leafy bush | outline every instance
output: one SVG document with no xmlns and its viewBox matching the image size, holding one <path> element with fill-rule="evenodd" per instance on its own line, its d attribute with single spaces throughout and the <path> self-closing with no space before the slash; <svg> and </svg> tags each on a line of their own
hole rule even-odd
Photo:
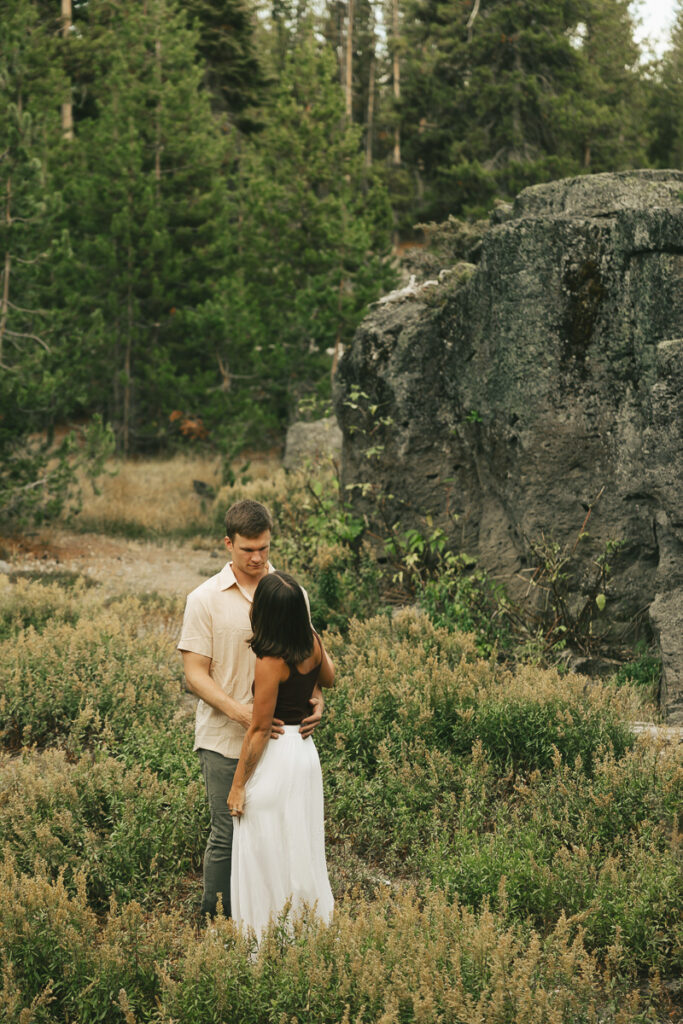
<svg viewBox="0 0 683 1024">
<path fill-rule="evenodd" d="M 13 430 L 3 423 L 0 434 L 0 524 L 12 526 L 54 521 L 67 507 L 70 514 L 79 510 L 82 496 L 82 479 L 94 485 L 95 480 L 102 474 L 105 462 L 114 450 L 114 435 L 111 426 L 103 424 L 100 415 L 95 415 L 86 430 L 72 431 L 56 444 L 50 431 L 42 439 L 27 435 L 25 410 L 20 408 L 27 400 L 16 402 L 17 395 L 3 395 L 15 415 L 19 412 L 19 422 Z"/>
<path fill-rule="evenodd" d="M 90 904 L 99 910 L 108 905 L 111 894 L 124 901 L 134 898 L 142 903 L 153 902 L 174 892 L 189 870 L 198 866 L 206 827 L 206 809 L 199 772 L 180 782 L 168 783 L 144 767 L 127 767 L 112 758 L 85 755 L 71 765 L 61 751 L 47 751 L 41 754 L 31 753 L 2 764 L 3 800 L 0 809 L 0 844 L 13 854 L 18 869 L 29 873 L 38 860 L 46 876 L 61 880 L 73 892 L 80 877 Z M 176 742 L 182 742 L 182 735 L 175 735 Z"/>
<path fill-rule="evenodd" d="M 113 739 L 123 736 L 137 721 L 166 722 L 172 715 L 180 689 L 180 664 L 167 636 L 144 628 L 145 611 L 140 602 L 131 599 L 109 609 L 98 608 L 87 618 L 82 616 L 74 626 L 66 622 L 49 622 L 40 635 L 31 628 L 0 644 L 0 740 L 6 748 L 54 741 L 60 738 L 76 751 L 94 737 L 106 732 Z"/>
<path fill-rule="evenodd" d="M 50 622 L 57 621 L 73 624 L 79 619 L 82 609 L 82 601 L 86 586 L 84 581 L 76 581 L 72 591 L 57 583 L 45 584 L 19 579 L 12 585 L 7 575 L 1 574 L 0 579 L 0 640 L 18 633 L 29 626 L 40 632 Z"/>
<path fill-rule="evenodd" d="M 200 937 L 186 917 L 196 914 L 200 887 L 196 875 L 206 834 L 206 810 L 173 641 L 182 603 L 155 596 L 109 601 L 75 591 L 62 599 L 50 587 L 7 586 L 2 607 L 15 635 L 0 644 L 4 667 L 0 725 L 9 748 L 38 739 L 48 747 L 0 758 L 0 841 L 6 852 L 0 875 L 0 1016 L 12 1022 L 127 1021 L 307 1019 L 313 1021 L 459 1020 L 608 1022 L 664 1019 L 670 1006 L 655 984 L 641 1003 L 637 989 L 644 970 L 674 974 L 681 958 L 680 883 L 675 849 L 683 776 L 678 752 L 632 736 L 627 725 L 642 709 L 632 687 L 601 684 L 530 665 L 507 669 L 478 655 L 476 636 L 435 626 L 418 610 L 351 623 L 347 634 L 326 636 L 338 673 L 316 741 L 323 762 L 330 871 L 339 901 L 331 929 L 302 919 L 292 932 L 277 923 L 257 956 L 229 922 Z"/>
<path fill-rule="evenodd" d="M 594 683 L 589 690 L 582 678 L 524 665 L 511 672 L 477 658 L 473 638 L 434 628 L 424 616 L 405 614 L 352 624 L 347 644 L 331 636 L 328 641 L 337 662 L 339 686 L 320 731 L 319 746 L 332 765 L 325 775 L 329 837 L 374 864 L 383 875 L 408 877 L 441 888 L 475 909 L 487 903 L 512 920 L 528 919 L 544 931 L 565 915 L 584 924 L 588 945 L 605 955 L 619 934 L 631 966 L 666 968 L 675 963 L 680 894 L 674 885 L 675 857 L 671 849 L 676 807 L 681 798 L 681 769 L 675 759 L 635 741 L 626 724 L 638 705 L 629 692 Z M 632 913 L 630 892 L 640 885 L 637 916 Z M 659 894 L 649 882 L 659 874 L 666 881 Z M 616 870 L 617 883 L 610 889 L 607 881 Z"/>
<path fill-rule="evenodd" d="M 631 685 L 639 689 L 645 699 L 649 701 L 658 701 L 662 670 L 662 660 L 642 643 L 636 646 L 637 657 L 621 666 L 615 675 L 615 681 L 617 685 Z"/>
<path fill-rule="evenodd" d="M 555 747 L 566 760 L 582 756 L 585 770 L 590 772 L 593 756 L 608 744 L 621 754 L 634 741 L 623 718 L 629 713 L 628 697 L 620 699 L 614 689 L 596 684 L 588 694 L 581 677 L 561 677 L 554 671 L 525 665 L 512 672 L 477 658 L 475 641 L 466 635 L 435 628 L 425 616 L 409 612 L 397 614 L 393 619 L 377 618 L 352 625 L 347 646 L 332 642 L 339 652 L 341 671 L 354 681 L 339 694 L 335 723 L 336 738 L 367 768 L 375 762 L 379 741 L 391 742 L 397 752 L 417 738 L 444 752 L 467 755 L 478 740 L 486 753 L 501 769 L 528 770 L 550 766 Z"/>
<path fill-rule="evenodd" d="M 488 909 L 476 914 L 435 892 L 419 898 L 413 890 L 386 892 L 375 901 L 339 908 L 329 929 L 304 916 L 298 919 L 291 934 L 276 923 L 263 942 L 257 959 L 250 959 L 248 942 L 225 920 L 199 938 L 176 913 L 147 916 L 135 902 L 121 908 L 115 903 L 100 923 L 87 905 L 81 883 L 73 895 L 38 871 L 33 878 L 19 874 L 9 859 L 0 869 L 0 939 L 6 959 L 0 992 L 0 1012 L 8 1024 L 21 1024 L 25 1020 L 94 1022 L 99 1021 L 219 1021 L 225 1024 L 261 1024 L 265 1020 L 304 1020 L 317 1024 L 339 1021 L 380 1024 L 390 1021 L 485 1020 L 491 1024 L 547 1024 L 548 1020 L 577 1024 L 593 1020 L 636 1024 L 671 1009 L 662 993 L 647 1000 L 624 986 L 614 968 L 621 952 L 617 947 L 603 969 L 586 949 L 579 933 L 563 918 L 544 937 L 525 926 L 510 927 Z"/>
<path fill-rule="evenodd" d="M 425 581 L 418 593 L 419 604 L 424 608 L 435 626 L 474 633 L 478 652 L 486 658 L 496 649 L 509 652 L 512 644 L 512 633 L 506 614 L 507 603 L 504 588 L 495 582 L 483 571 L 468 571 L 465 563 L 459 562 L 438 573 L 436 577 Z"/>
</svg>

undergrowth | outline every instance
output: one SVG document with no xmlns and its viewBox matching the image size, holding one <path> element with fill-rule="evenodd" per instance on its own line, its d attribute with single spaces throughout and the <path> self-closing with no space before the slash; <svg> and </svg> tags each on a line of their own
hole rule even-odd
<svg viewBox="0 0 683 1024">
<path fill-rule="evenodd" d="M 86 1022 L 264 1021 L 374 1024 L 491 1022 L 495 1024 L 660 1024 L 676 1013 L 671 998 L 681 966 L 680 814 L 683 770 L 677 749 L 631 732 L 631 722 L 651 714 L 660 666 L 645 647 L 611 681 L 595 682 L 545 665 L 562 632 L 527 638 L 522 657 L 506 595 L 465 557 L 450 555 L 439 532 L 393 534 L 379 550 L 341 500 L 334 472 L 273 474 L 206 476 L 216 495 L 175 500 L 193 485 L 187 475 L 169 488 L 164 472 L 148 482 L 154 497 L 144 522 L 130 497 L 145 475 L 140 465 L 125 481 L 112 476 L 109 500 L 83 511 L 99 529 L 146 529 L 160 536 L 199 525 L 207 544 L 221 537 L 223 509 L 243 496 L 267 502 L 276 517 L 272 562 L 301 578 L 338 670 L 316 738 L 324 771 L 328 863 L 337 904 L 329 929 L 305 914 L 292 929 L 276 921 L 256 958 L 249 939 L 223 920 L 210 932 L 199 927 L 200 875 L 208 818 L 176 646 L 183 601 L 157 596 L 104 598 L 77 581 L 0 580 L 0 1016 L 12 1024 Z M 398 599 L 415 605 L 400 612 L 388 606 Z M 166 508 L 154 503 L 167 488 Z"/>
</svg>

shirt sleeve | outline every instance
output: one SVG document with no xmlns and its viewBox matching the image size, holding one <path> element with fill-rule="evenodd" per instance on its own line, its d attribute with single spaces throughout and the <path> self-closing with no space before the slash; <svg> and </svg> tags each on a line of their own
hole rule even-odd
<svg viewBox="0 0 683 1024">
<path fill-rule="evenodd" d="M 180 640 L 177 645 L 178 650 L 191 652 L 211 658 L 213 657 L 213 633 L 211 616 L 206 603 L 198 594 L 191 593 L 187 599 Z"/>
</svg>

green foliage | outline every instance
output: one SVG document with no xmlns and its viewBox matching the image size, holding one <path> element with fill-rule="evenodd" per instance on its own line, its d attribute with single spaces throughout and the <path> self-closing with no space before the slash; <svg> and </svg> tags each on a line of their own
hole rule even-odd
<svg viewBox="0 0 683 1024">
<path fill-rule="evenodd" d="M 652 67 L 648 83 L 649 115 L 648 120 L 654 127 L 650 150 L 650 156 L 656 166 L 664 168 L 680 168 L 683 164 L 683 62 L 683 5 L 679 0 L 675 8 L 675 17 L 671 31 L 670 45 L 660 61 Z"/>
<path fill-rule="evenodd" d="M 61 178 L 74 255 L 60 279 L 67 299 L 84 332 L 81 346 L 68 356 L 73 376 L 81 381 L 89 405 L 105 409 L 116 428 L 122 450 L 157 446 L 163 442 L 171 410 L 194 405 L 198 390 L 214 384 L 219 370 L 206 365 L 205 348 L 177 314 L 204 302 L 224 263 L 227 199 L 222 170 L 232 151 L 227 137 L 212 115 L 208 97 L 201 89 L 202 68 L 196 64 L 196 35 L 187 29 L 185 16 L 172 0 L 157 0 L 145 5 L 88 4 L 79 39 L 91 63 L 90 107 L 81 117 L 75 142 L 55 160 Z"/>
<path fill-rule="evenodd" d="M 643 93 L 631 18 L 626 0 L 592 0 L 586 3 L 557 4 L 542 0 L 517 6 L 498 0 L 474 11 L 468 3 L 456 9 L 441 0 L 409 0 L 403 22 L 400 118 L 404 160 L 421 168 L 425 214 L 438 219 L 462 211 L 478 215 L 490 208 L 495 196 L 511 197 L 528 185 L 581 172 L 643 166 L 646 160 L 642 136 Z"/>
<path fill-rule="evenodd" d="M 280 427 L 301 395 L 329 396 L 327 349 L 338 343 L 348 343 L 365 309 L 393 279 L 393 271 L 383 258 L 389 247 L 390 213 L 386 193 L 374 174 L 366 171 L 359 148 L 359 133 L 343 119 L 343 99 L 337 83 L 333 58 L 309 36 L 286 60 L 270 101 L 263 109 L 261 130 L 242 145 L 234 189 L 229 269 L 214 298 L 209 299 L 187 322 L 218 351 L 222 364 L 244 383 L 239 394 L 230 395 L 230 419 L 249 423 L 248 440 L 252 445 Z"/>
<path fill-rule="evenodd" d="M 205 78 L 213 97 L 214 106 L 220 111 L 238 115 L 239 124 L 246 129 L 250 127 L 249 116 L 244 114 L 245 109 L 254 107 L 264 87 L 263 72 L 256 54 L 251 8 L 242 0 L 184 0 L 183 6 L 191 19 L 195 17 L 199 33 L 197 49 L 206 66 Z"/>
<path fill-rule="evenodd" d="M 86 481 L 94 488 L 107 460 L 114 451 L 114 435 L 109 425 L 103 425 L 99 416 L 95 416 L 87 428 L 68 433 L 60 443 L 54 443 L 50 434 L 42 441 L 26 437 L 22 432 L 17 435 L 0 434 L 0 453 L 3 459 L 0 469 L 0 524 L 14 527 L 53 521 L 65 512 L 71 514 L 79 512 L 82 498 L 82 486 Z"/>
<path fill-rule="evenodd" d="M 117 599 L 107 608 L 93 591 L 8 582 L 0 593 L 2 620 L 13 633 L 4 643 L 0 729 L 7 745 L 39 739 L 44 746 L 0 756 L 0 957 L 0 1016 L 14 1024 L 31 1018 L 48 1022 L 205 1019 L 253 1021 L 293 1014 L 312 1021 L 406 1019 L 472 1019 L 476 1012 L 491 1022 L 546 1024 L 551 1010 L 567 1021 L 601 1020 L 626 1024 L 665 1018 L 672 1009 L 655 977 L 676 973 L 680 955 L 680 883 L 675 846 L 683 780 L 678 752 L 630 735 L 628 722 L 636 710 L 630 687 L 594 684 L 529 665 L 506 671 L 479 657 L 472 636 L 435 627 L 418 611 L 352 623 L 347 636 L 326 636 L 338 673 L 316 741 L 323 764 L 328 852 L 338 903 L 329 929 L 305 914 L 291 930 L 276 922 L 255 957 L 248 938 L 223 920 L 210 932 L 196 932 L 199 862 L 207 828 L 205 801 L 192 744 L 192 718 L 182 708 L 173 644 L 180 607 L 163 599 Z M 655 981 L 645 992 L 639 984 L 649 968 Z M 306 491 L 289 491 L 294 511 Z M 365 895 L 348 882 L 353 871 Z"/>
<path fill-rule="evenodd" d="M 509 605 L 504 587 L 494 582 L 484 570 L 473 571 L 473 565 L 466 555 L 453 555 L 449 554 L 436 563 L 432 575 L 424 581 L 418 592 L 419 604 L 425 609 L 434 625 L 472 633 L 479 653 L 486 657 L 497 651 L 508 653 L 512 645 L 512 634 L 507 612 Z"/>
<path fill-rule="evenodd" d="M 0 841 L 20 871 L 30 873 L 37 859 L 50 879 L 62 878 L 69 891 L 76 892 L 79 871 L 90 905 L 99 910 L 107 908 L 112 894 L 120 901 L 136 900 L 152 904 L 174 892 L 190 869 L 198 866 L 203 848 L 206 817 L 201 780 L 193 758 L 193 773 L 169 783 L 150 770 L 137 765 L 127 769 L 113 757 L 85 755 L 71 765 L 62 752 L 48 751 L 43 754 L 25 753 L 20 761 L 14 761 L 11 770 L 12 783 L 0 810 Z M 177 746 L 183 742 L 182 734 L 175 736 Z M 4 773 L 9 776 L 9 762 L 4 762 Z"/>
<path fill-rule="evenodd" d="M 65 621 L 50 621 L 39 634 L 30 627 L 0 644 L 2 655 L 0 710 L 1 721 L 0 742 L 11 749 L 27 745 L 61 741 L 74 751 L 81 750 L 93 737 L 105 732 L 112 742 L 120 740 L 137 721 L 160 725 L 169 721 L 173 699 L 179 692 L 180 666 L 167 642 L 153 631 L 148 634 L 140 630 L 146 614 L 140 602 L 131 599 L 128 603 L 107 610 L 102 608 L 72 625 Z"/>
<path fill-rule="evenodd" d="M 40 583 L 20 579 L 14 584 L 10 584 L 8 576 L 4 575 L 0 577 L 0 639 L 5 639 L 18 634 L 30 626 L 37 632 L 41 632 L 47 624 L 54 621 L 65 622 L 73 625 L 81 615 L 85 585 L 82 581 L 77 583 L 73 590 L 67 590 L 64 586 L 57 583 L 44 585 Z"/>
<path fill-rule="evenodd" d="M 476 658 L 471 639 L 434 629 L 424 617 L 405 614 L 390 621 L 383 619 L 353 626 L 346 644 L 331 643 L 341 683 L 319 741 L 323 754 L 339 760 L 346 770 L 326 774 L 328 833 L 387 874 L 429 880 L 474 908 L 486 903 L 512 920 L 527 919 L 544 929 L 564 913 L 574 928 L 581 921 L 589 947 L 607 956 L 614 943 L 622 949 L 620 971 L 628 963 L 665 970 L 677 961 L 679 887 L 673 846 L 682 778 L 675 750 L 668 757 L 643 743 L 636 746 L 624 723 L 627 693 L 596 684 L 587 693 L 581 680 L 528 666 L 507 674 Z"/>
<path fill-rule="evenodd" d="M 617 685 L 631 685 L 637 688 L 645 698 L 651 701 L 656 701 L 659 694 L 662 670 L 662 660 L 656 653 L 648 649 L 644 643 L 640 642 L 636 647 L 637 657 L 621 666 L 615 674 L 615 681 Z"/>
</svg>

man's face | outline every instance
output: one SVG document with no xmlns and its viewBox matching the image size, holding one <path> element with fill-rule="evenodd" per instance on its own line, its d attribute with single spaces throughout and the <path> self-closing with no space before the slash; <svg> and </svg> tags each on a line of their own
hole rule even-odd
<svg viewBox="0 0 683 1024">
<path fill-rule="evenodd" d="M 236 533 L 233 540 L 225 538 L 226 549 L 232 554 L 233 568 L 253 578 L 257 579 L 264 575 L 267 569 L 271 538 L 271 533 L 268 529 L 255 538 L 248 538 Z"/>
</svg>

